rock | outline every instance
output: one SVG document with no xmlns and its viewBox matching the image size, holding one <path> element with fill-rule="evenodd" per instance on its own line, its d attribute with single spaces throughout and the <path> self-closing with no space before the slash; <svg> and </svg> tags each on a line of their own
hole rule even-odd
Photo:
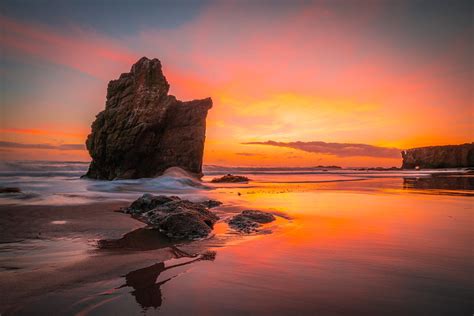
<svg viewBox="0 0 474 316">
<path fill-rule="evenodd" d="M 21 192 L 20 188 L 14 187 L 0 187 L 0 193 L 21 193 Z"/>
<path fill-rule="evenodd" d="M 210 200 L 206 201 L 200 203 L 208 207 L 209 208 L 217 207 L 218 206 L 222 205 L 222 202 L 215 200 Z"/>
<path fill-rule="evenodd" d="M 187 239 L 192 240 L 206 237 L 211 232 L 214 221 L 213 219 L 204 219 L 199 213 L 189 212 L 188 210 L 179 208 L 178 210 L 160 218 L 158 223 L 156 222 L 155 226 L 159 227 L 160 231 L 164 232 L 168 237 L 178 239 Z"/>
<path fill-rule="evenodd" d="M 92 159 L 86 177 L 107 180 L 152 177 L 159 176 L 167 169 L 171 167 L 179 167 L 199 177 L 202 176 L 202 162 L 205 136 L 207 112 L 213 106 L 210 98 L 185 102 L 177 100 L 174 96 L 168 95 L 169 85 L 162 71 L 162 65 L 158 59 L 150 59 L 143 57 L 137 63 L 133 65 L 130 72 L 122 74 L 117 80 L 110 81 L 108 86 L 105 110 L 99 113 L 92 125 L 92 131 L 85 142 Z"/>
<path fill-rule="evenodd" d="M 244 176 L 238 176 L 230 174 L 228 174 L 221 177 L 212 179 L 211 182 L 216 183 L 231 183 L 248 182 L 250 179 Z"/>
<path fill-rule="evenodd" d="M 165 196 L 161 195 L 157 196 L 147 193 L 141 197 L 134 201 L 127 209 L 127 213 L 134 215 L 138 215 L 151 210 L 159 206 L 167 203 L 173 201 L 180 201 L 181 199 L 176 196 Z"/>
<path fill-rule="evenodd" d="M 460 145 L 434 146 L 417 148 L 402 151 L 403 164 L 402 169 L 428 168 L 459 168 L 474 167 L 474 143 L 467 143 Z"/>
<path fill-rule="evenodd" d="M 248 233 L 256 232 L 258 231 L 258 227 L 262 226 L 260 224 L 249 219 L 243 216 L 237 215 L 236 215 L 228 222 L 230 227 L 240 232 L 250 234 Z"/>
<path fill-rule="evenodd" d="M 249 219 L 258 223 L 264 224 L 265 223 L 269 223 L 275 220 L 275 218 L 273 214 L 261 211 L 255 210 L 246 210 L 241 212 L 240 216 L 243 216 Z"/>
<path fill-rule="evenodd" d="M 228 222 L 230 227 L 240 232 L 247 233 L 258 232 L 258 229 L 262 224 L 269 223 L 275 220 L 275 216 L 273 214 L 256 210 L 246 210 L 232 217 Z"/>
<path fill-rule="evenodd" d="M 154 196 L 150 194 L 145 194 L 132 203 L 129 208 L 123 211 L 130 214 L 162 232 L 167 236 L 171 238 L 192 240 L 206 237 L 212 230 L 214 223 L 220 218 L 209 210 L 210 206 L 221 202 L 211 200 L 199 203 L 183 200 L 178 197 L 174 196 L 169 197 L 165 196 Z"/>
</svg>

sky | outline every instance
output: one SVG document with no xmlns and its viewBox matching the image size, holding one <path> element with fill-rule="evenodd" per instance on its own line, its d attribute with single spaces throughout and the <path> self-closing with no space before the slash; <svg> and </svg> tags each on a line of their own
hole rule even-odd
<svg viewBox="0 0 474 316">
<path fill-rule="evenodd" d="M 212 96 L 214 104 L 208 115 L 204 162 L 208 165 L 274 167 L 332 165 L 350 167 L 401 166 L 400 150 L 414 147 L 472 142 L 474 138 L 473 58 L 474 52 L 473 1 L 355 1 L 130 1 L 118 0 L 44 1 L 5 0 L 0 3 L 0 102 L 0 160 L 91 160 L 83 144 L 96 114 L 104 109 L 107 83 L 127 71 L 142 56 L 160 59 L 172 94 L 184 101 Z"/>
</svg>

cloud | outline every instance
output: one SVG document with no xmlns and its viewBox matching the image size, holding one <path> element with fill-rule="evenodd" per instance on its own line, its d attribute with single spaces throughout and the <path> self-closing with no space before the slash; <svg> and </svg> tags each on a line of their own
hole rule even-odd
<svg viewBox="0 0 474 316">
<path fill-rule="evenodd" d="M 0 14 L 0 27 L 3 31 L 0 40 L 0 45 L 3 49 L 2 53 L 18 58 L 25 59 L 35 58 L 55 64 L 62 65 L 104 80 L 110 79 L 110 74 L 119 72 L 129 68 L 132 63 L 138 59 L 138 55 L 131 51 L 118 41 L 95 32 L 77 27 L 60 30 L 40 24 L 24 23 Z"/>
<path fill-rule="evenodd" d="M 255 153 L 239 152 L 240 153 L 236 153 L 236 155 L 243 156 L 260 156 L 260 154 Z"/>
<path fill-rule="evenodd" d="M 4 141 L 0 141 L 0 148 L 5 148 L 28 149 L 36 149 L 59 150 L 85 150 L 85 145 L 83 144 L 64 144 L 56 145 L 44 143 L 40 144 L 31 144 L 14 142 Z"/>
<path fill-rule="evenodd" d="M 295 142 L 278 142 L 269 140 L 265 142 L 247 142 L 242 144 L 249 145 L 265 145 L 291 148 L 313 153 L 327 154 L 342 157 L 366 157 L 389 158 L 400 158 L 400 149 L 394 148 L 381 147 L 365 144 L 339 143 L 328 143 L 320 141 L 304 142 L 299 141 Z"/>
<path fill-rule="evenodd" d="M 36 129 L 28 129 L 8 128 L 0 128 L 0 133 L 26 134 L 31 135 L 37 136 L 38 135 L 55 135 L 59 136 L 83 138 L 87 136 L 87 134 L 83 132 L 84 133 L 71 133 L 67 132 L 50 130 Z"/>
</svg>

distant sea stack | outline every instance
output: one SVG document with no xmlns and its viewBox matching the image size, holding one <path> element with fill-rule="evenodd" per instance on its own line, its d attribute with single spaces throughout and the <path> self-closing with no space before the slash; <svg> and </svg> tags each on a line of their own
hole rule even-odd
<svg viewBox="0 0 474 316">
<path fill-rule="evenodd" d="M 434 146 L 409 149 L 402 152 L 403 163 L 402 168 L 404 169 L 425 168 L 459 168 L 474 167 L 474 143 L 465 143 L 467 144 L 457 145 Z"/>
<path fill-rule="evenodd" d="M 86 177 L 105 180 L 139 178 L 160 176 L 169 167 L 179 167 L 198 176 L 202 176 L 202 163 L 205 138 L 207 112 L 212 106 L 211 98 L 186 102 L 180 101 L 168 93 L 170 87 L 162 71 L 161 62 L 157 59 L 150 59 L 143 57 L 133 65 L 129 73 L 124 73 L 116 80 L 110 81 L 108 85 L 105 109 L 96 116 L 96 120 L 92 124 L 92 131 L 85 142 L 92 159 Z"/>
</svg>

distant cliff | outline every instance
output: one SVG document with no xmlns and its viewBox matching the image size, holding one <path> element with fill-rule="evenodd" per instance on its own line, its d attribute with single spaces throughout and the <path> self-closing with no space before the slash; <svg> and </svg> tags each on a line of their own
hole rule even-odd
<svg viewBox="0 0 474 316">
<path fill-rule="evenodd" d="M 474 167 L 474 143 L 467 143 L 460 145 L 432 146 L 409 149 L 402 152 L 403 163 L 402 168 L 407 169 L 412 169 L 417 167 L 422 168 L 453 168 Z"/>
<path fill-rule="evenodd" d="M 111 180 L 116 179 L 154 177 L 162 174 L 168 167 L 180 167 L 199 176 L 202 172 L 202 164 L 206 125 L 206 118 L 208 110 L 213 106 L 210 98 L 185 102 L 177 100 L 174 96 L 168 95 L 169 85 L 162 71 L 162 65 L 158 59 L 150 59 L 143 57 L 137 63 L 133 65 L 130 72 L 122 74 L 119 79 L 110 81 L 108 86 L 105 110 L 99 113 L 92 125 L 92 131 L 87 140 L 86 144 L 92 159 L 89 169 L 86 176 L 90 178 Z"/>
</svg>

